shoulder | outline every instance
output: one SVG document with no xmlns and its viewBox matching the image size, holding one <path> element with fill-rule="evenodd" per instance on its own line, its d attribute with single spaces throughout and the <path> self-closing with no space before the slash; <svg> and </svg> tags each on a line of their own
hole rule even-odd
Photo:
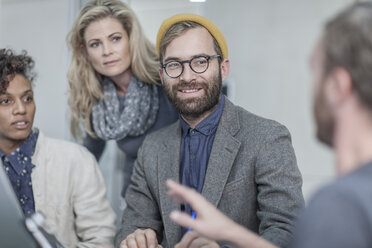
<svg viewBox="0 0 372 248">
<path fill-rule="evenodd" d="M 158 144 L 162 142 L 166 142 L 168 140 L 172 138 L 177 137 L 179 130 L 179 121 L 177 121 L 167 126 L 165 126 L 147 135 L 143 143 L 143 145 L 150 144 Z"/>
<path fill-rule="evenodd" d="M 356 181 L 355 175 L 348 175 L 337 180 L 321 189 L 311 198 L 307 207 L 299 219 L 297 224 L 294 243 L 302 247 L 370 247 L 364 246 L 365 242 L 371 242 L 370 236 L 372 221 L 371 212 L 369 209 L 370 203 L 366 203 L 365 198 L 372 202 L 370 195 L 362 195 L 358 193 L 358 185 L 351 183 Z M 368 184 L 372 187 L 372 183 Z M 358 244 L 364 244 L 361 246 Z"/>
<path fill-rule="evenodd" d="M 371 179 L 372 175 L 372 164 L 361 167 L 341 177 L 319 190 L 312 198 L 309 204 L 309 208 L 317 208 L 320 206 L 330 206 L 339 205 L 337 208 L 341 209 L 353 206 L 354 209 L 357 208 L 362 211 L 362 207 L 363 208 L 372 204 L 372 183 Z"/>
<path fill-rule="evenodd" d="M 234 124 L 239 126 L 239 135 L 243 137 L 254 139 L 267 140 L 269 143 L 269 140 L 274 139 L 281 136 L 286 136 L 290 138 L 290 134 L 288 129 L 283 125 L 277 121 L 265 118 L 252 113 L 245 109 L 232 103 L 226 98 L 225 107 L 221 124 L 228 125 L 232 125 L 233 122 L 238 124 Z"/>
<path fill-rule="evenodd" d="M 74 167 L 83 168 L 92 167 L 92 165 L 96 165 L 97 163 L 93 155 L 84 147 L 78 144 L 72 142 L 59 139 L 51 138 L 46 136 L 40 132 L 39 137 L 37 142 L 34 156 L 36 156 L 39 161 L 51 161 L 55 162 L 53 166 L 63 165 L 63 167 L 73 166 Z M 78 164 L 80 166 L 74 166 Z"/>
<path fill-rule="evenodd" d="M 84 147 L 83 146 L 73 142 L 60 139 L 53 138 L 43 135 L 40 137 L 42 142 L 43 146 L 48 149 L 49 152 L 55 152 L 62 155 L 74 154 L 77 155 L 90 155 L 90 152 Z"/>
</svg>

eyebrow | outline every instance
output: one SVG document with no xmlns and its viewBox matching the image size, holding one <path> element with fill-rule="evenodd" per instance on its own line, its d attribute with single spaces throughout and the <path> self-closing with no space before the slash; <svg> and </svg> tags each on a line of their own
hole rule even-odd
<svg viewBox="0 0 372 248">
<path fill-rule="evenodd" d="M 123 35 L 122 34 L 121 32 L 115 32 L 111 34 L 107 37 L 111 37 L 117 34 Z"/>
<path fill-rule="evenodd" d="M 122 33 L 120 32 L 115 32 L 107 36 L 110 38 L 113 36 L 118 35 L 116 34 L 122 35 Z M 90 43 L 92 41 L 96 41 L 101 39 L 98 38 L 94 38 L 87 41 L 89 42 L 86 43 Z"/>
<path fill-rule="evenodd" d="M 165 63 L 169 62 L 170 61 L 180 61 L 182 60 L 178 57 L 169 57 L 165 59 L 164 62 Z M 190 59 L 190 60 L 196 57 L 205 56 L 210 56 L 205 53 L 201 53 L 199 54 L 193 55 Z"/>
<path fill-rule="evenodd" d="M 22 93 L 22 97 L 23 96 L 29 93 L 33 93 L 33 90 L 31 89 L 29 89 L 25 91 Z M 5 93 L 0 93 L 0 96 L 4 95 L 8 96 L 12 96 L 13 95 L 7 92 L 3 92 Z"/>
</svg>

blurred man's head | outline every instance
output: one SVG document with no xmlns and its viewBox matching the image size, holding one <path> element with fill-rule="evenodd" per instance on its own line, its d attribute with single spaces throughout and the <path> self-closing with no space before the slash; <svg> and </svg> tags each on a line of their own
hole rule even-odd
<svg viewBox="0 0 372 248">
<path fill-rule="evenodd" d="M 328 22 L 325 27 L 324 32 L 313 52 L 311 59 L 311 67 L 314 83 L 314 112 L 317 125 L 317 134 L 319 139 L 332 147 L 335 125 L 335 111 L 338 107 L 337 98 L 334 93 L 340 90 L 350 88 L 350 90 L 358 99 L 363 107 L 372 114 L 372 2 L 360 2 L 354 4 L 346 9 Z"/>
<path fill-rule="evenodd" d="M 34 76 L 33 70 L 34 62 L 31 57 L 27 56 L 25 52 L 19 55 L 15 55 L 11 50 L 1 49 L 0 52 L 0 114 L 0 148 L 4 153 L 20 146 L 30 133 L 32 128 L 35 111 L 35 105 L 33 97 L 33 92 L 31 82 L 33 80 Z"/>
</svg>

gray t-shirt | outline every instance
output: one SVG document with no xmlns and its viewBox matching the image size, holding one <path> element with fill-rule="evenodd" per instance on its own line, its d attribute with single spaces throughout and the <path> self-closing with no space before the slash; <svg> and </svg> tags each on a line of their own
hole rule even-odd
<svg viewBox="0 0 372 248">
<path fill-rule="evenodd" d="M 311 200 L 308 206 L 299 219 L 294 232 L 294 239 L 290 247 L 293 248 L 337 248 L 348 247 L 357 248 L 372 247 L 372 163 L 369 163 L 346 175 L 336 180 L 336 181 L 320 190 Z"/>
</svg>

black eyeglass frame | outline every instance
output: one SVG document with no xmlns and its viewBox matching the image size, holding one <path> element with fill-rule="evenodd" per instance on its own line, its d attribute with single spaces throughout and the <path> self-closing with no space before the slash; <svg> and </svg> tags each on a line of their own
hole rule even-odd
<svg viewBox="0 0 372 248">
<path fill-rule="evenodd" d="M 212 59 L 216 58 L 220 58 L 222 56 L 217 54 L 218 55 L 204 56 L 198 56 L 193 58 L 189 60 L 185 60 L 181 61 L 173 60 L 166 63 L 161 66 L 168 76 L 172 78 L 177 78 L 181 76 L 184 71 L 184 64 L 187 63 L 188 63 L 191 70 L 196 73 L 200 74 L 205 72 L 209 67 L 209 61 Z M 206 69 L 200 72 L 194 70 L 191 64 L 193 63 L 191 63 L 194 59 L 198 59 L 199 58 L 204 58 L 207 60 L 207 64 Z M 168 73 L 166 68 L 169 63 L 173 63 L 176 62 L 181 64 L 181 71 L 179 75 L 177 76 L 170 76 Z"/>
</svg>

